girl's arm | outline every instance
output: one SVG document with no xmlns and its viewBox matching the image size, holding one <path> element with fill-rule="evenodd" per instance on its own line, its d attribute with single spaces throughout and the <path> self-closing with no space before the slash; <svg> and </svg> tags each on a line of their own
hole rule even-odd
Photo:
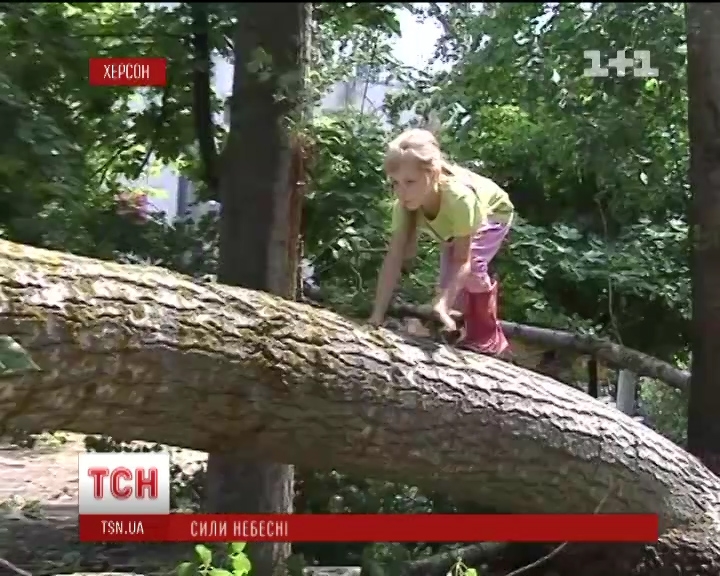
<svg viewBox="0 0 720 576">
<path fill-rule="evenodd" d="M 413 214 L 406 214 L 401 223 L 392 235 L 379 275 L 372 315 L 369 321 L 371 324 L 380 325 L 383 321 L 393 292 L 398 283 L 401 273 L 403 261 L 410 252 L 414 253 L 414 247 L 409 247 L 416 242 L 416 220 Z"/>
<path fill-rule="evenodd" d="M 453 239 L 453 248 L 451 251 L 452 256 L 449 265 L 449 280 L 445 288 L 439 292 L 433 307 L 434 311 L 447 326 L 450 330 L 454 328 L 454 323 L 450 318 L 449 312 L 455 301 L 459 291 L 464 284 L 471 271 L 471 236 L 464 236 Z"/>
<path fill-rule="evenodd" d="M 407 240 L 405 245 L 403 262 L 401 270 L 404 272 L 408 272 L 412 269 L 413 261 L 417 254 L 417 227 L 413 226 L 409 231 Z"/>
<path fill-rule="evenodd" d="M 405 245 L 404 256 L 404 260 L 407 261 L 414 259 L 417 254 L 417 227 L 411 224 L 415 224 L 415 220 L 411 218 L 409 224 L 409 229 L 407 233 L 407 240 Z"/>
</svg>

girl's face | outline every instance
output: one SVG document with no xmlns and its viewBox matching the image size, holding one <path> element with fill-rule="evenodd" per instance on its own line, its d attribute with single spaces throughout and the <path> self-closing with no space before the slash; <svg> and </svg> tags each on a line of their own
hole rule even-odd
<svg viewBox="0 0 720 576">
<path fill-rule="evenodd" d="M 392 183 L 393 190 L 403 207 L 411 211 L 417 210 L 422 206 L 424 201 L 432 191 L 433 185 L 432 173 L 422 167 L 419 162 L 406 159 L 393 172 L 388 174 Z"/>
</svg>

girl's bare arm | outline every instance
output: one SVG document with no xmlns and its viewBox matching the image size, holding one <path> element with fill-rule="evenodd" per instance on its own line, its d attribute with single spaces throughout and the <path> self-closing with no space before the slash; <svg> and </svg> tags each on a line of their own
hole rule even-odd
<svg viewBox="0 0 720 576">
<path fill-rule="evenodd" d="M 409 236 L 405 246 L 403 262 L 402 267 L 402 271 L 407 273 L 411 270 L 417 253 L 417 227 L 415 227 L 408 232 Z"/>
<path fill-rule="evenodd" d="M 416 243 L 416 223 L 414 215 L 408 213 L 402 224 L 393 234 L 389 243 L 388 249 L 379 274 L 373 310 L 370 320 L 371 324 L 382 324 L 394 290 L 400 278 L 403 262 L 409 253 L 414 253 L 414 246 L 409 246 Z"/>
<path fill-rule="evenodd" d="M 407 239 L 405 246 L 404 256 L 404 260 L 407 261 L 414 259 L 417 254 L 417 227 L 411 224 L 409 227 Z"/>
</svg>

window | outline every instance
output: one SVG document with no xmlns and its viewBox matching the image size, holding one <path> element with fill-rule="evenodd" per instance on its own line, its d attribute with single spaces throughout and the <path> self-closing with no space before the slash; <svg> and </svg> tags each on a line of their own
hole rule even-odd
<svg viewBox="0 0 720 576">
<path fill-rule="evenodd" d="M 177 193 L 176 204 L 177 216 L 182 217 L 186 215 L 194 201 L 193 186 L 192 182 L 186 177 L 182 175 L 178 177 Z"/>
<path fill-rule="evenodd" d="M 227 97 L 225 101 L 223 115 L 223 122 L 226 128 L 229 128 L 230 124 L 231 102 L 231 97 Z"/>
</svg>

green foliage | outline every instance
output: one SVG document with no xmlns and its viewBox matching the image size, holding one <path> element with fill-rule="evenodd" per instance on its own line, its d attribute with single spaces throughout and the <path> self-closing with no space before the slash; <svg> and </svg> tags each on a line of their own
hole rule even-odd
<svg viewBox="0 0 720 576">
<path fill-rule="evenodd" d="M 201 544 L 195 545 L 196 562 L 185 562 L 179 565 L 177 569 L 177 576 L 247 576 L 251 570 L 251 564 L 249 559 L 245 553 L 245 542 L 228 543 L 226 554 L 226 568 L 217 567 L 213 565 L 213 553 L 209 548 Z"/>
<path fill-rule="evenodd" d="M 397 11 L 403 6 L 410 8 L 410 4 L 396 3 L 319 3 L 314 5 L 314 21 L 315 35 L 311 51 L 311 63 L 308 78 L 311 88 L 311 98 L 317 103 L 336 83 L 348 80 L 366 80 L 370 78 L 387 78 L 396 75 L 401 65 L 392 56 L 392 40 L 396 39 L 400 33 L 400 26 Z"/>
<path fill-rule="evenodd" d="M 112 257 L 115 240 L 123 223 L 116 213 L 115 197 L 129 182 L 156 168 L 160 162 L 192 172 L 197 163 L 191 92 L 192 57 L 183 39 L 189 35 L 189 4 L 183 3 L 176 7 L 133 3 L 54 3 L 4 4 L 0 32 L 2 72 L 0 76 L 0 114 L 6 134 L 0 149 L 0 230 L 6 238 L 105 258 Z M 91 88 L 87 82 L 87 64 L 89 57 L 126 56 L 130 49 L 134 56 L 161 56 L 169 60 L 167 89 L 134 91 L 126 88 Z M 211 48 L 227 55 L 225 36 L 232 24 L 223 5 L 217 4 L 211 16 Z M 133 238 L 140 227 L 125 234 Z M 219 101 L 211 103 L 219 110 Z"/>
<path fill-rule="evenodd" d="M 462 560 L 463 559 L 458 559 L 448 572 L 446 576 L 478 576 L 478 572 L 475 568 L 471 568 L 466 565 Z"/>
<path fill-rule="evenodd" d="M 641 379 L 640 386 L 640 400 L 654 428 L 678 445 L 683 447 L 687 445 L 687 412 L 688 400 L 687 395 L 666 386 L 662 383 L 649 379 Z"/>
<path fill-rule="evenodd" d="M 319 117 L 311 127 L 316 155 L 311 172 L 312 187 L 307 196 L 305 208 L 306 226 L 305 247 L 319 283 L 330 294 L 336 289 L 347 296 L 347 300 L 356 303 L 367 299 L 368 289 L 367 282 L 372 280 L 382 260 L 385 243 L 385 231 L 389 223 L 388 210 L 390 199 L 382 169 L 382 157 L 385 134 L 375 117 L 348 113 Z"/>
</svg>

